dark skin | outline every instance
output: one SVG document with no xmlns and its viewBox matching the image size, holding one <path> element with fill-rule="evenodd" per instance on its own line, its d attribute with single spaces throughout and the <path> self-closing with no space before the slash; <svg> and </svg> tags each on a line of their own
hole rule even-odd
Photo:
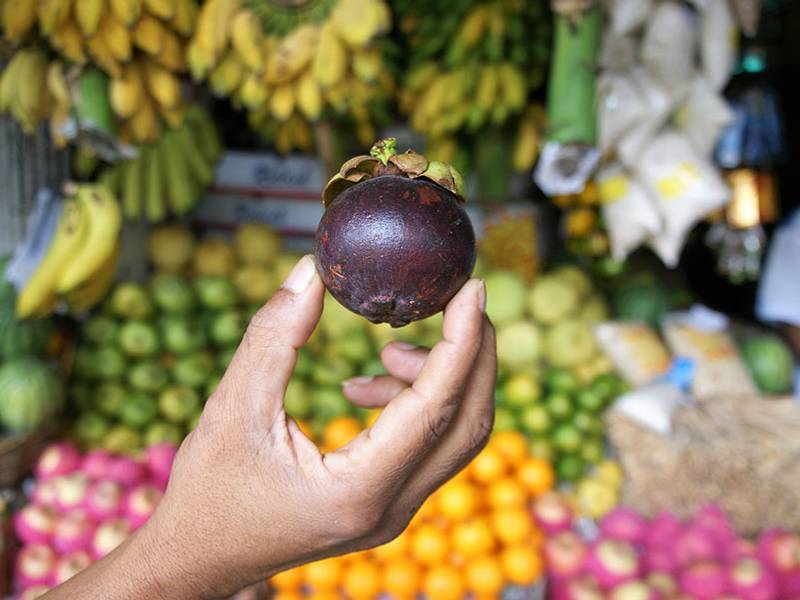
<svg viewBox="0 0 800 600">
<path fill-rule="evenodd" d="M 396 537 L 430 494 L 469 462 L 485 444 L 493 424 L 496 368 L 495 335 L 485 313 L 485 288 L 481 280 L 468 280 L 444 310 L 443 339 L 429 351 L 393 343 L 384 348 L 381 357 L 389 375 L 346 382 L 345 394 L 358 405 L 386 407 L 375 423 L 343 448 L 323 455 L 284 412 L 283 395 L 295 365 L 298 350 L 310 336 L 321 314 L 324 290 L 310 256 L 301 259 L 280 290 L 254 318 L 217 391 L 209 399 L 199 424 L 180 447 L 164 499 L 149 522 L 113 552 L 44 597 L 50 600 L 80 598 L 84 600 L 221 598 L 299 564 L 380 545 Z"/>
</svg>

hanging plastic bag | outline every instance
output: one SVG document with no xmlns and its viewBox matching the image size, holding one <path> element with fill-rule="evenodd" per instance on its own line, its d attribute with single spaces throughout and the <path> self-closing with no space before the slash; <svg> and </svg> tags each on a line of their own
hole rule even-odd
<svg viewBox="0 0 800 600">
<path fill-rule="evenodd" d="M 608 152 L 622 137 L 625 133 L 644 120 L 648 119 L 648 108 L 647 101 L 640 92 L 631 75 L 608 72 L 598 78 L 597 89 L 598 147 L 602 153 Z"/>
<path fill-rule="evenodd" d="M 688 84 L 693 75 L 698 33 L 698 26 L 691 10 L 681 3 L 673 1 L 665 1 L 659 4 L 648 20 L 641 47 L 641 57 L 642 63 L 658 81 L 672 89 L 679 88 Z"/>
<path fill-rule="evenodd" d="M 696 76 L 690 87 L 686 100 L 675 116 L 675 122 L 699 153 L 706 158 L 711 158 L 722 131 L 733 120 L 733 111 L 723 97 L 712 86 L 704 76 Z"/>
<path fill-rule="evenodd" d="M 645 190 L 638 182 L 634 181 L 620 164 L 614 163 L 601 168 L 597 174 L 595 180 L 609 237 L 612 256 L 615 260 L 623 260 L 649 237 L 661 229 L 660 218 Z"/>
<path fill-rule="evenodd" d="M 616 371 L 632 386 L 641 386 L 666 373 L 670 369 L 671 355 L 654 329 L 642 323 L 632 322 L 606 322 L 596 326 L 595 331 L 596 338 L 604 353 L 614 365 Z"/>
<path fill-rule="evenodd" d="M 613 32 L 607 31 L 602 38 L 599 59 L 599 65 L 602 69 L 620 72 L 626 71 L 633 67 L 637 60 L 637 56 L 638 42 L 636 38 L 630 35 L 620 35 Z"/>
<path fill-rule="evenodd" d="M 700 54 L 703 72 L 713 88 L 718 91 L 722 90 L 729 79 L 736 59 L 738 42 L 738 30 L 736 20 L 728 0 L 707 0 L 707 6 L 701 16 Z"/>
<path fill-rule="evenodd" d="M 609 0 L 607 8 L 611 31 L 618 34 L 628 34 L 633 32 L 643 26 L 651 12 L 653 4 L 653 0 Z"/>
</svg>

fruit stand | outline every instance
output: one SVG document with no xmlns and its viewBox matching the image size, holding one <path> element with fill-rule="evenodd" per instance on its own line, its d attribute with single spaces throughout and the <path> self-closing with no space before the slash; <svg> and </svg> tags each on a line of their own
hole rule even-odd
<svg viewBox="0 0 800 600">
<path fill-rule="evenodd" d="M 470 277 L 483 281 L 486 313 L 495 331 L 497 364 L 492 431 L 483 450 L 417 507 L 403 531 L 383 545 L 296 566 L 239 592 L 237 598 L 377 600 L 528 598 L 563 600 L 795 600 L 800 597 L 800 377 L 800 307 L 793 270 L 800 255 L 799 184 L 789 165 L 800 149 L 794 73 L 800 6 L 782 0 L 467 0 L 420 3 L 397 0 L 0 0 L 0 598 L 34 600 L 105 558 L 149 520 L 166 490 L 176 453 L 218 388 L 255 314 L 279 290 L 303 255 L 312 254 L 326 293 L 320 320 L 302 348 L 284 394 L 284 413 L 324 456 L 339 451 L 380 419 L 384 409 L 355 405 L 346 387 L 390 374 L 386 344 L 431 348 L 443 339 L 443 309 Z"/>
</svg>

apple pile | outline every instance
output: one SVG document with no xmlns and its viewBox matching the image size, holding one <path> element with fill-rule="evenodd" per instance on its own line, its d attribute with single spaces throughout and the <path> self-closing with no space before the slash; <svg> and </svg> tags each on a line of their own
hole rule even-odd
<svg viewBox="0 0 800 600">
<path fill-rule="evenodd" d="M 595 539 L 588 541 L 577 533 L 569 504 L 555 492 L 541 497 L 534 506 L 534 514 L 547 535 L 544 550 L 548 580 L 548 597 L 557 600 L 792 600 L 800 597 L 800 536 L 776 529 L 764 532 L 755 542 L 738 536 L 723 510 L 713 503 L 703 507 L 684 523 L 668 511 L 663 511 L 652 519 L 646 519 L 630 508 L 619 506 L 599 521 L 599 531 Z"/>
<path fill-rule="evenodd" d="M 75 446 L 67 442 L 57 442 L 46 448 L 35 465 L 35 484 L 29 502 L 13 516 L 14 533 L 23 545 L 16 558 L 14 573 L 15 589 L 25 598 L 34 598 L 51 586 L 57 586 L 113 550 L 129 535 L 146 522 L 155 509 L 166 487 L 177 447 L 167 443 L 157 444 L 147 449 L 141 459 L 95 450 L 82 455 Z"/>
</svg>

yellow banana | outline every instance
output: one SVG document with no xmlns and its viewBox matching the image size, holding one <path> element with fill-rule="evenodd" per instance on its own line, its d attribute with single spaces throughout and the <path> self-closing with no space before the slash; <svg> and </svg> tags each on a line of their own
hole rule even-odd
<svg viewBox="0 0 800 600">
<path fill-rule="evenodd" d="M 307 71 L 298 80 L 296 86 L 296 101 L 298 106 L 307 119 L 311 121 L 315 121 L 320 117 L 323 104 L 323 100 L 320 88 L 311 72 Z"/>
<path fill-rule="evenodd" d="M 264 57 L 262 53 L 263 39 L 262 26 L 257 16 L 250 9 L 242 9 L 235 16 L 232 23 L 231 41 L 234 48 L 239 55 L 240 61 L 253 71 L 260 73 L 264 67 Z"/>
<path fill-rule="evenodd" d="M 295 94 L 292 84 L 283 84 L 274 90 L 269 99 L 270 111 L 273 117 L 279 121 L 286 121 L 291 116 L 295 103 Z"/>
<path fill-rule="evenodd" d="M 337 36 L 352 48 L 364 48 L 374 36 L 381 31 L 384 16 L 382 11 L 378 6 L 382 3 L 375 0 L 339 0 L 331 11 L 330 21 Z"/>
<path fill-rule="evenodd" d="M 24 319 L 32 316 L 44 306 L 52 302 L 55 297 L 58 279 L 66 267 L 75 260 L 87 238 L 89 221 L 82 207 L 74 200 L 67 200 L 64 204 L 55 233 L 43 258 L 17 297 L 16 310 L 18 317 Z"/>
<path fill-rule="evenodd" d="M 242 82 L 238 90 L 239 95 L 239 99 L 243 105 L 249 109 L 254 110 L 263 105 L 266 101 L 269 95 L 269 90 L 268 86 L 263 80 L 261 76 L 255 73 L 249 73 Z"/>
<path fill-rule="evenodd" d="M 488 4 L 482 3 L 474 7 L 463 20 L 456 35 L 457 40 L 468 49 L 478 44 L 483 37 L 488 27 L 490 11 Z"/>
<path fill-rule="evenodd" d="M 69 293 L 66 298 L 70 312 L 75 313 L 85 312 L 93 308 L 104 299 L 114 282 L 119 261 L 120 249 L 119 241 L 114 250 L 89 281 L 77 289 Z"/>
<path fill-rule="evenodd" d="M 109 93 L 111 105 L 116 115 L 124 120 L 134 115 L 139 108 L 142 101 L 144 89 L 142 77 L 139 65 L 134 62 L 124 67 L 120 77 L 110 79 Z"/>
<path fill-rule="evenodd" d="M 89 52 L 94 60 L 107 74 L 113 78 L 119 77 L 121 73 L 121 67 L 114 55 L 106 43 L 105 36 L 96 35 L 86 40 L 86 44 Z"/>
<path fill-rule="evenodd" d="M 485 111 L 490 110 L 496 98 L 498 89 L 498 79 L 497 72 L 493 65 L 487 64 L 482 68 L 478 82 L 475 98 L 475 104 Z"/>
<path fill-rule="evenodd" d="M 18 79 L 20 71 L 19 67 L 21 63 L 20 59 L 22 56 L 22 52 L 17 52 L 11 58 L 0 75 L 0 114 L 10 109 L 11 103 L 18 89 Z"/>
<path fill-rule="evenodd" d="M 56 291 L 63 294 L 75 289 L 87 282 L 97 272 L 113 253 L 118 242 L 122 221 L 122 215 L 118 201 L 106 187 L 99 185 L 84 185 L 77 187 L 76 200 L 88 217 L 88 227 L 83 242 L 59 274 L 56 281 Z"/>
<path fill-rule="evenodd" d="M 75 15 L 77 23 L 84 37 L 89 38 L 93 36 L 97 32 L 103 12 L 104 6 L 104 0 L 77 0 L 75 4 Z"/>
<path fill-rule="evenodd" d="M 162 38 L 162 48 L 161 53 L 153 57 L 159 64 L 173 72 L 183 72 L 186 68 L 186 58 L 184 52 L 183 44 L 176 34 L 168 30 L 164 30 Z"/>
<path fill-rule="evenodd" d="M 142 0 L 110 0 L 110 7 L 111 11 L 118 20 L 129 27 L 133 26 L 141 16 L 142 10 Z"/>
<path fill-rule="evenodd" d="M 193 33 L 197 17 L 198 7 L 196 0 L 175 0 L 175 13 L 171 23 L 172 29 L 182 36 L 187 37 Z"/>
<path fill-rule="evenodd" d="M 144 9 L 152 15 L 162 20 L 168 21 L 172 19 L 175 13 L 176 8 L 175 4 L 175 0 L 143 0 Z"/>
<path fill-rule="evenodd" d="M 156 56 L 160 54 L 163 48 L 164 35 L 166 32 L 161 22 L 154 18 L 149 16 L 143 16 L 136 25 L 134 29 L 133 38 L 135 45 L 149 54 Z"/>
<path fill-rule="evenodd" d="M 310 24 L 304 24 L 294 30 L 279 42 L 277 46 L 267 55 L 266 72 L 266 80 L 272 84 L 286 83 L 300 74 L 314 58 L 320 34 L 318 26 Z M 345 50 L 339 41 L 342 53 Z"/>
<path fill-rule="evenodd" d="M 426 88 L 437 76 L 439 72 L 439 67 L 437 63 L 433 61 L 428 61 L 419 65 L 410 72 L 407 78 L 406 87 L 414 91 Z"/>
<path fill-rule="evenodd" d="M 504 62 L 498 68 L 501 93 L 510 110 L 515 111 L 521 110 L 525 106 L 527 99 L 527 87 L 525 78 L 519 69 L 509 62 Z"/>
<path fill-rule="evenodd" d="M 28 134 L 32 134 L 41 120 L 46 117 L 49 110 L 46 78 L 48 65 L 47 55 L 40 49 L 28 49 L 19 52 L 21 62 L 17 68 L 19 72 L 16 76 L 16 92 L 11 101 L 11 112 L 20 123 L 24 131 Z"/>
<path fill-rule="evenodd" d="M 315 78 L 319 85 L 325 88 L 333 87 L 344 77 L 347 67 L 347 53 L 343 44 L 337 35 L 332 24 L 329 20 L 321 27 L 319 43 L 313 63 L 312 70 Z"/>
<path fill-rule="evenodd" d="M 169 108 L 159 105 L 158 110 L 160 114 L 169 127 L 177 127 L 181 125 L 184 119 L 186 112 L 186 106 L 183 102 L 179 102 L 176 106 Z"/>
<path fill-rule="evenodd" d="M 538 155 L 539 136 L 537 127 L 532 119 L 526 118 L 520 121 L 512 156 L 512 163 L 515 171 L 522 172 L 532 169 Z"/>
<path fill-rule="evenodd" d="M 13 43 L 19 42 L 33 27 L 36 23 L 37 11 L 37 0 L 23 0 L 13 1 L 7 0 L 1 5 L 2 10 L 0 23 L 4 33 L 5 39 Z"/>
<path fill-rule="evenodd" d="M 47 37 L 53 34 L 57 27 L 68 19 L 72 6 L 72 0 L 39 0 L 37 9 L 39 26 L 42 34 Z"/>
<path fill-rule="evenodd" d="M 358 78 L 365 82 L 371 82 L 377 79 L 382 69 L 383 64 L 381 51 L 377 48 L 370 48 L 366 49 L 360 49 L 354 52 L 352 57 L 353 63 L 353 71 Z"/>
<path fill-rule="evenodd" d="M 63 65 L 60 61 L 54 60 L 49 64 L 46 77 L 47 87 L 50 94 L 58 106 L 63 106 L 70 107 L 72 103 L 69 87 L 64 74 Z"/>
<path fill-rule="evenodd" d="M 222 60 L 211 72 L 209 79 L 209 83 L 212 93 L 218 96 L 226 96 L 231 94 L 241 82 L 245 74 L 245 67 L 240 61 L 237 53 L 233 50 L 229 50 Z"/>
<path fill-rule="evenodd" d="M 78 26 L 73 20 L 67 20 L 57 27 L 49 41 L 55 49 L 67 58 L 81 65 L 86 62 L 86 56 L 83 45 L 84 39 Z"/>
<path fill-rule="evenodd" d="M 192 76 L 196 79 L 202 79 L 221 57 L 228 44 L 231 23 L 239 8 L 239 0 L 208 0 L 204 2 L 197 18 L 194 35 L 187 51 L 187 60 Z"/>
<path fill-rule="evenodd" d="M 114 17 L 112 13 L 106 12 L 103 16 L 99 27 L 98 34 L 103 36 L 105 43 L 109 50 L 116 60 L 123 63 L 130 60 L 132 53 L 132 41 L 130 32 L 125 24 Z"/>
<path fill-rule="evenodd" d="M 148 89 L 152 97 L 157 101 L 159 105 L 165 108 L 173 108 L 177 107 L 181 100 L 181 91 L 180 84 L 176 77 L 168 70 L 152 61 L 144 61 L 144 71 Z"/>
<path fill-rule="evenodd" d="M 292 147 L 292 137 L 291 125 L 288 123 L 279 123 L 277 129 L 274 139 L 275 145 L 279 152 L 285 154 L 291 151 Z"/>
<path fill-rule="evenodd" d="M 145 96 L 143 101 L 138 109 L 128 122 L 133 139 L 137 142 L 145 142 L 157 140 L 161 132 L 161 128 L 156 109 L 152 101 Z"/>
</svg>

